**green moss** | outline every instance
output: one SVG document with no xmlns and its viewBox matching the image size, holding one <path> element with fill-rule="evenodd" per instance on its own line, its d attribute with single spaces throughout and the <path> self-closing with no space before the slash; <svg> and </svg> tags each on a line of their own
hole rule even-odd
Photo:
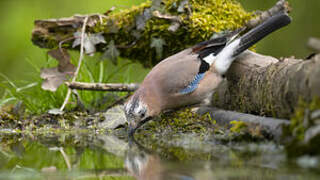
<svg viewBox="0 0 320 180">
<path fill-rule="evenodd" d="M 319 138 L 320 137 L 316 136 L 311 140 L 307 144 L 304 140 L 306 131 L 310 128 L 314 127 L 316 125 L 313 119 L 311 119 L 310 114 L 314 111 L 320 109 L 320 97 L 313 97 L 311 101 L 306 101 L 301 98 L 299 98 L 298 104 L 291 119 L 290 126 L 284 129 L 284 139 L 286 143 L 286 149 L 289 156 L 300 156 L 306 154 L 320 154 L 319 147 Z"/>
<path fill-rule="evenodd" d="M 290 126 L 290 131 L 294 137 L 295 136 L 298 140 L 303 140 L 304 138 L 304 134 L 307 129 L 313 125 L 313 123 L 309 118 L 310 111 L 311 112 L 320 109 L 320 98 L 318 97 L 314 97 L 309 103 L 305 101 L 301 98 L 299 98 L 298 105 L 295 109 L 294 115 L 292 116 Z M 308 126 L 307 127 L 303 124 L 308 124 Z M 310 121 L 307 123 L 303 121 L 305 121 Z"/>
<path fill-rule="evenodd" d="M 231 121 L 230 124 L 232 127 L 231 126 L 230 131 L 235 133 L 239 133 L 244 129 L 248 127 L 248 126 L 245 122 L 241 121 Z"/>
<path fill-rule="evenodd" d="M 242 26 L 252 17 L 250 13 L 245 12 L 242 7 L 238 2 L 231 0 L 193 0 L 191 1 L 193 13 L 191 17 L 191 21 L 186 22 L 192 31 L 191 33 L 191 37 L 197 37 L 201 36 L 204 40 L 210 38 L 214 32 L 220 32 L 226 30 L 230 30 L 238 28 Z"/>
<path fill-rule="evenodd" d="M 162 114 L 159 118 L 159 120 L 157 121 L 150 122 L 146 127 L 147 130 L 150 130 L 155 132 L 164 131 L 169 131 L 173 133 L 197 133 L 201 134 L 206 133 L 209 131 L 209 127 L 210 128 L 214 129 L 211 127 L 215 126 L 215 121 L 207 114 L 201 116 L 197 114 L 192 112 L 190 108 L 186 108 L 170 113 Z"/>
<path fill-rule="evenodd" d="M 172 23 L 168 20 L 160 19 L 156 17 L 152 17 L 145 22 L 144 28 L 140 29 L 137 28 L 136 19 L 143 14 L 146 10 L 154 10 L 151 1 L 130 8 L 119 12 L 112 13 L 106 17 L 102 18 L 102 23 L 98 16 L 93 16 L 89 18 L 96 23 L 93 27 L 88 27 L 88 33 L 93 33 L 104 32 L 104 36 L 107 42 L 114 40 L 115 44 L 119 46 L 127 46 L 134 43 L 135 45 L 128 48 L 120 48 L 121 56 L 140 61 L 146 66 L 152 66 L 161 60 L 156 58 L 156 50 L 150 46 L 152 38 L 162 38 L 165 42 L 162 57 L 167 57 L 204 40 L 208 40 L 213 34 L 228 30 L 233 30 L 243 26 L 247 21 L 253 17 L 252 13 L 246 12 L 238 2 L 234 0 L 189 0 L 189 5 L 191 10 L 191 14 L 178 12 L 177 9 L 181 0 L 164 0 L 164 5 L 157 9 L 164 14 L 177 15 L 182 21 L 180 28 L 175 32 L 170 32 L 168 29 Z M 74 31 L 81 31 L 81 26 L 76 29 L 54 29 L 52 33 L 44 35 L 39 34 L 33 37 L 34 41 L 39 40 L 37 44 L 43 47 L 51 48 L 56 47 L 58 42 L 68 37 L 73 36 Z M 106 46 L 102 44 L 98 46 L 98 51 L 104 51 Z M 72 41 L 68 41 L 66 46 L 71 48 Z M 140 34 L 139 38 L 133 34 Z"/>
<path fill-rule="evenodd" d="M 98 128 L 98 121 L 104 119 L 95 115 L 91 115 L 85 112 L 69 112 L 62 115 L 58 115 L 44 114 L 36 116 L 26 116 L 18 117 L 11 109 L 6 109 L 5 111 L 3 110 L 0 111 L 0 129 L 9 129 L 8 133 L 9 132 L 13 132 L 27 134 L 40 134 L 44 135 L 49 134 L 62 134 L 66 133 L 69 134 L 86 133 L 91 132 L 104 134 L 106 131 L 106 129 Z"/>
</svg>

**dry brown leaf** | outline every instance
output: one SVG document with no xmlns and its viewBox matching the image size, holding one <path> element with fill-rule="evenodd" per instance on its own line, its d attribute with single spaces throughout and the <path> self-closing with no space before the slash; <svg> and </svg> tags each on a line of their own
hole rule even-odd
<svg viewBox="0 0 320 180">
<path fill-rule="evenodd" d="M 75 67 L 70 61 L 70 56 L 66 49 L 61 48 L 63 49 L 57 49 L 51 50 L 47 53 L 54 58 L 59 62 L 58 67 L 49 68 L 45 68 L 41 69 L 40 77 L 44 80 L 42 84 L 42 89 L 52 91 L 56 91 L 59 86 L 65 81 L 74 74 L 76 68 Z"/>
<path fill-rule="evenodd" d="M 59 49 L 50 50 L 47 54 L 54 58 L 59 62 L 58 68 L 59 72 L 68 72 L 72 74 L 75 70 L 76 69 L 74 65 L 70 63 L 70 56 L 67 50 L 63 48 Z"/>
<path fill-rule="evenodd" d="M 67 75 L 68 74 L 59 72 L 57 67 L 53 68 L 47 68 L 41 69 L 40 77 L 44 79 L 44 80 L 41 87 L 45 90 L 53 91 L 53 92 L 57 90 L 57 89 L 63 82 L 67 80 Z"/>
</svg>

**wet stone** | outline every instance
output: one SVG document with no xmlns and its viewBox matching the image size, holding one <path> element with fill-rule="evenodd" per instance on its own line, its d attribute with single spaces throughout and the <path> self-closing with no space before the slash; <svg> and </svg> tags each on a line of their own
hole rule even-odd
<svg viewBox="0 0 320 180">
<path fill-rule="evenodd" d="M 304 142 L 308 144 L 309 143 L 317 138 L 318 140 L 320 137 L 320 125 L 315 125 L 317 126 L 310 127 L 305 133 L 305 135 Z"/>
<path fill-rule="evenodd" d="M 320 109 L 319 109 L 317 110 L 316 110 L 312 112 L 310 117 L 312 120 L 315 119 L 319 119 L 320 117 Z"/>
</svg>

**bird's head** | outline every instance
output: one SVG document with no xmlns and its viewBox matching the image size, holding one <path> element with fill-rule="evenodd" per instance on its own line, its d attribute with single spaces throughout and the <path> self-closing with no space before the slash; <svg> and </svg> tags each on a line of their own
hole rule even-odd
<svg viewBox="0 0 320 180">
<path fill-rule="evenodd" d="M 135 130 L 142 126 L 143 124 L 152 119 L 151 111 L 150 111 L 149 107 L 146 102 L 144 102 L 142 98 L 134 94 L 134 95 L 130 97 L 128 101 L 125 103 L 124 108 L 125 113 L 129 127 L 129 136 L 133 136 Z"/>
</svg>

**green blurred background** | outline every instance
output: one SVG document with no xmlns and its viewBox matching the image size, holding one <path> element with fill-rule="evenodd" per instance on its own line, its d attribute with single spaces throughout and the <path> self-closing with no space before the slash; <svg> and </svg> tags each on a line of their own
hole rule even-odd
<svg viewBox="0 0 320 180">
<path fill-rule="evenodd" d="M 260 42 L 257 47 L 258 52 L 279 57 L 296 56 L 294 57 L 302 58 L 307 57 L 312 51 L 307 48 L 306 45 L 308 38 L 312 36 L 320 38 L 320 25 L 319 21 L 320 15 L 320 0 L 287 0 L 292 8 L 290 15 L 293 19 L 291 24 L 287 27 L 278 32 L 274 33 L 273 35 L 269 36 Z M 249 11 L 258 10 L 264 10 L 269 8 L 273 6 L 278 0 L 237 0 L 242 3 L 245 9 Z"/>
<path fill-rule="evenodd" d="M 104 13 L 113 6 L 117 7 L 117 9 L 130 8 L 133 4 L 139 5 L 144 0 L 123 0 L 119 1 L 115 0 L 0 0 L 0 17 L 1 21 L 0 30 L 0 38 L 2 43 L 0 46 L 0 53 L 1 57 L 0 62 L 0 72 L 12 76 L 9 72 L 22 73 L 24 77 L 31 67 L 25 61 L 26 59 L 33 62 L 37 62 L 37 64 L 41 64 L 45 63 L 44 57 L 45 59 L 46 50 L 41 49 L 33 45 L 31 41 L 31 34 L 33 27 L 34 20 L 41 19 L 67 17 L 77 14 L 100 13 Z"/>
<path fill-rule="evenodd" d="M 1 17 L 0 34 L 1 43 L 0 53 L 1 57 L 0 62 L 0 72 L 7 74 L 11 72 L 22 73 L 28 72 L 29 66 L 24 62 L 26 59 L 40 63 L 44 63 L 43 59 L 45 54 L 45 50 L 40 49 L 32 44 L 30 40 L 34 20 L 50 18 L 67 17 L 77 13 L 81 14 L 94 13 L 102 13 L 115 5 L 117 9 L 124 8 L 128 8 L 132 5 L 141 3 L 144 0 L 66 0 L 12 0 L 0 0 L 0 19 Z M 258 52 L 276 56 L 291 56 L 304 57 L 312 52 L 306 48 L 306 44 L 308 37 L 313 36 L 320 37 L 320 24 L 318 19 L 320 16 L 320 0 L 289 0 L 293 10 L 291 14 L 293 21 L 291 25 L 280 32 L 278 32 L 262 41 L 258 46 Z M 239 0 L 247 10 L 251 11 L 260 9 L 263 10 L 272 6 L 277 0 Z"/>
<path fill-rule="evenodd" d="M 39 77 L 40 68 L 46 66 L 56 63 L 55 61 L 49 62 L 45 49 L 41 49 L 33 45 L 31 41 L 31 35 L 34 20 L 39 19 L 66 17 L 76 14 L 101 13 L 105 12 L 113 6 L 115 6 L 117 10 L 131 7 L 133 5 L 137 5 L 145 0 L 44 0 L 0 0 L 0 38 L 1 42 L 0 49 L 0 72 L 18 84 L 27 85 L 33 82 L 39 82 L 36 88 L 39 88 L 41 80 L 34 77 Z M 268 37 L 259 43 L 257 47 L 258 52 L 278 57 L 295 56 L 299 58 L 307 57 L 312 52 L 305 46 L 309 36 L 320 37 L 320 24 L 318 18 L 320 18 L 320 0 L 289 0 L 293 10 L 291 14 L 293 20 L 291 25 Z M 143 70 L 141 66 L 134 64 L 128 65 L 128 60 L 120 60 L 118 67 L 113 66 L 110 62 L 104 62 L 105 69 L 109 74 L 102 82 L 131 82 L 142 81 L 148 70 Z M 239 0 L 247 11 L 267 9 L 274 5 L 277 0 Z M 86 68 L 93 69 L 87 78 L 80 77 L 79 80 L 89 80 L 97 82 L 97 76 L 94 69 L 98 66 L 99 60 L 98 55 L 91 57 L 85 57 L 87 61 Z M 48 101 L 56 100 L 56 104 L 43 109 L 47 109 L 56 106 L 63 100 L 65 88 L 60 92 L 60 99 L 55 95 L 47 94 L 43 93 L 44 97 L 51 95 L 52 99 L 43 100 Z M 3 86 L 0 86 L 0 100 L 11 96 L 4 93 Z M 73 59 L 77 59 L 78 53 L 74 52 L 72 55 Z M 109 76 L 111 71 L 116 72 L 121 75 L 113 75 Z M 34 95 L 41 92 L 39 89 Z M 0 81 L 6 78 L 0 77 Z M 121 71 L 116 69 L 120 67 Z M 101 98 L 98 95 L 96 99 Z M 15 89 L 11 94 L 16 92 Z"/>
</svg>

